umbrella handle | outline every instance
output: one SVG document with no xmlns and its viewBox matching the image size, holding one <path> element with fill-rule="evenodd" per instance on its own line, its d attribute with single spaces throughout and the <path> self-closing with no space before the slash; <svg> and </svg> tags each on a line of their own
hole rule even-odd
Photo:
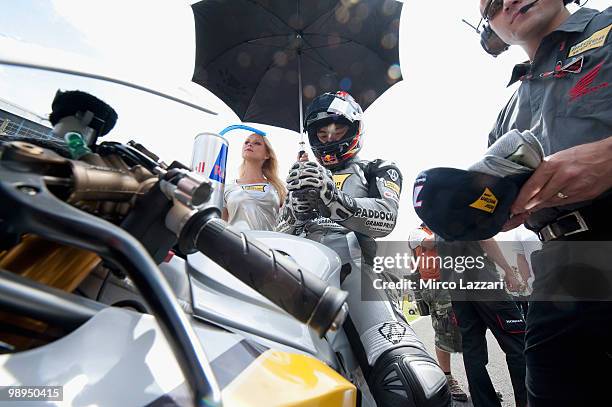
<svg viewBox="0 0 612 407">
<path fill-rule="evenodd" d="M 233 130 L 242 129 L 251 131 L 262 136 L 266 136 L 266 133 L 263 131 L 250 126 L 242 125 L 230 125 L 222 130 L 219 134 L 220 135 L 222 136 L 228 132 Z"/>
<path fill-rule="evenodd" d="M 300 160 L 302 156 L 306 153 L 305 148 L 305 143 L 303 140 L 299 142 L 299 148 L 298 157 L 298 161 Z"/>
</svg>

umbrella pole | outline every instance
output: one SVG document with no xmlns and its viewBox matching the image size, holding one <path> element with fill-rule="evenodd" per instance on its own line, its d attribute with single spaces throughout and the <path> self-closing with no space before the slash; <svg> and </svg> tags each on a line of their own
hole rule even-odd
<svg viewBox="0 0 612 407">
<path fill-rule="evenodd" d="M 302 86 L 301 63 L 301 50 L 298 49 L 297 54 L 298 76 L 298 86 L 299 108 L 299 117 L 300 137 L 298 158 L 301 158 L 305 151 L 304 131 L 303 124 L 303 114 L 302 91 Z"/>
</svg>

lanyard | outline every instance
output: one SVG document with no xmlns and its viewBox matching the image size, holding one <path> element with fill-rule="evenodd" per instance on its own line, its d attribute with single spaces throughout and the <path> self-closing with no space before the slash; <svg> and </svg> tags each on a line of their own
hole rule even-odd
<svg viewBox="0 0 612 407">
<path fill-rule="evenodd" d="M 569 62 L 563 64 L 562 57 L 564 53 L 566 41 L 562 41 L 557 52 L 557 61 L 553 70 L 540 73 L 541 74 L 533 74 L 531 73 L 523 75 L 518 79 L 522 81 L 536 79 L 559 78 L 565 77 L 568 74 L 578 74 L 582 71 L 584 62 L 584 56 L 572 58 Z"/>
<path fill-rule="evenodd" d="M 546 71 L 536 75 L 532 74 L 527 74 L 520 77 L 519 80 L 522 81 L 537 79 L 558 78 L 564 77 L 568 74 L 577 74 L 581 72 L 583 67 L 584 61 L 584 56 L 577 57 L 579 58 L 574 58 L 566 64 L 563 64 L 562 61 L 557 61 L 553 70 L 551 71 Z"/>
</svg>

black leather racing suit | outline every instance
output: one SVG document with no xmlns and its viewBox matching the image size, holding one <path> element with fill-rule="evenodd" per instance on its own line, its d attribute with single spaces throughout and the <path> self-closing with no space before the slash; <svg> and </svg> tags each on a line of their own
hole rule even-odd
<svg viewBox="0 0 612 407">
<path fill-rule="evenodd" d="M 341 193 L 336 205 L 345 213 L 342 220 L 334 220 L 321 216 L 298 220 L 290 203 L 283 206 L 276 230 L 308 238 L 321 243 L 335 251 L 339 256 L 343 264 L 342 288 L 348 292 L 349 319 L 344 328 L 365 373 L 373 395 L 379 406 L 443 406 L 451 404 L 444 374 L 431 357 L 412 329 L 392 305 L 385 291 L 374 289 L 373 279 L 378 277 L 372 270 L 372 260 L 376 253 L 375 238 L 386 236 L 394 229 L 397 219 L 402 179 L 399 169 L 391 162 L 382 160 L 366 161 L 355 157 L 333 171 L 332 176 L 336 187 Z"/>
</svg>

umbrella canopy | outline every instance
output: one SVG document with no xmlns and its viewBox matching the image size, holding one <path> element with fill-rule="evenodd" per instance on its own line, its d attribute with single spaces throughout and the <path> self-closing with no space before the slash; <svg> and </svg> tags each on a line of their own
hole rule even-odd
<svg viewBox="0 0 612 407">
<path fill-rule="evenodd" d="M 225 102 L 243 121 L 267 124 L 302 132 L 302 109 L 316 96 L 327 91 L 345 90 L 352 94 L 364 109 L 393 84 L 402 79 L 399 64 L 399 23 L 402 4 L 394 0 L 203 0 L 192 5 L 196 27 L 196 62 L 193 81 L 205 87 Z"/>
</svg>

